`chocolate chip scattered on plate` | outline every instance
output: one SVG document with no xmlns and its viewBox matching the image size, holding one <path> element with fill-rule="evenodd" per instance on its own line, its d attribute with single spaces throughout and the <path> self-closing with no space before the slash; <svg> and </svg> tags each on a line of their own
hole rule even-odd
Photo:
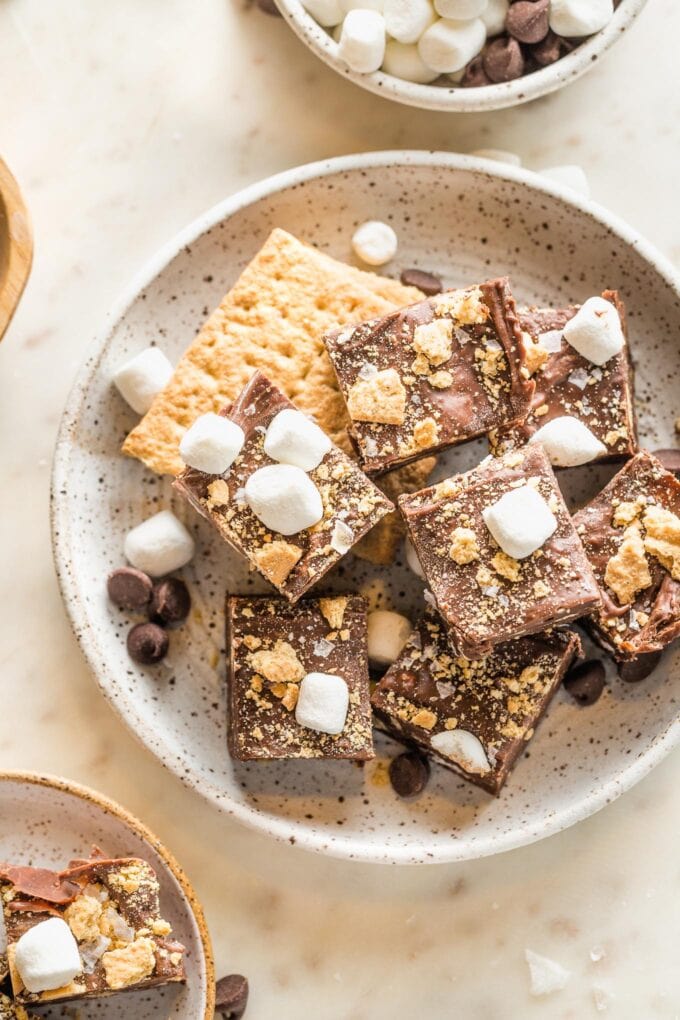
<svg viewBox="0 0 680 1020">
<path fill-rule="evenodd" d="M 605 683 L 605 668 L 602 660 L 593 659 L 578 664 L 569 670 L 564 680 L 563 685 L 572 698 L 583 706 L 589 706 L 595 703 L 601 696 Z"/>
<path fill-rule="evenodd" d="M 239 974 L 231 974 L 220 979 L 216 986 L 216 1000 L 215 1007 L 216 1013 L 222 1016 L 223 1020 L 239 1020 L 244 1016 L 249 996 L 249 986 L 247 978 Z"/>
<path fill-rule="evenodd" d="M 426 787 L 430 773 L 430 766 L 426 759 L 415 751 L 408 751 L 391 760 L 389 768 L 389 778 L 394 791 L 401 797 L 412 797 L 421 793 Z"/>
</svg>

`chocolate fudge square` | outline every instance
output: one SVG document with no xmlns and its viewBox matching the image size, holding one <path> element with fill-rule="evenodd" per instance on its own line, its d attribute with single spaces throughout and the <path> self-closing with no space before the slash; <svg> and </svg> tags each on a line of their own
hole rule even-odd
<svg viewBox="0 0 680 1020">
<path fill-rule="evenodd" d="M 398 500 L 436 606 L 450 629 L 451 641 L 462 655 L 475 659 L 487 655 L 495 645 L 591 614 L 601 605 L 598 586 L 555 480 L 554 473 L 540 444 L 532 444 L 497 459 L 487 458 L 477 468 Z M 533 501 L 554 530 L 528 555 L 516 559 L 498 546 L 485 520 L 485 514 L 509 493 L 519 490 Z M 530 534 L 535 525 L 531 513 L 524 523 Z"/>
<path fill-rule="evenodd" d="M 680 635 L 680 481 L 649 453 L 644 450 L 628 462 L 596 498 L 575 515 L 574 522 L 600 587 L 603 607 L 588 623 L 588 627 L 600 644 L 619 660 L 629 660 L 648 653 L 659 652 Z"/>
<path fill-rule="evenodd" d="M 96 999 L 122 990 L 150 988 L 185 981 L 183 961 L 184 947 L 172 939 L 171 925 L 160 915 L 159 886 L 155 873 L 149 864 L 137 858 L 108 858 L 98 850 L 88 859 L 74 861 L 62 872 L 32 867 L 0 865 L 0 895 L 2 899 L 12 991 L 16 1002 L 23 1005 L 64 1002 L 74 999 Z M 57 917 L 66 923 L 76 942 L 82 965 L 81 971 L 64 987 L 31 992 L 26 988 L 16 961 L 18 944 L 24 935 L 43 922 Z"/>
<path fill-rule="evenodd" d="M 466 779 L 493 794 L 499 793 L 517 759 L 524 751 L 559 684 L 581 646 L 575 633 L 566 628 L 497 645 L 487 658 L 475 661 L 457 656 L 450 645 L 446 627 L 434 611 L 428 610 L 396 661 L 380 681 L 371 699 L 375 714 L 398 739 L 417 744 L 425 752 Z"/>
<path fill-rule="evenodd" d="M 373 748 L 367 651 L 367 612 L 365 600 L 355 595 L 303 600 L 294 606 L 279 598 L 228 596 L 227 601 L 227 646 L 229 650 L 228 685 L 228 742 L 232 756 L 241 761 L 283 759 L 343 759 L 368 760 L 374 756 Z M 328 733 L 300 724 L 297 719 L 298 700 L 307 676 L 320 674 L 344 681 L 349 695 L 345 721 L 340 732 Z"/>
<path fill-rule="evenodd" d="M 211 522 L 229 545 L 246 556 L 254 567 L 282 594 L 294 602 L 322 578 L 381 518 L 394 509 L 393 505 L 365 475 L 355 463 L 333 444 L 318 465 L 307 474 L 320 494 L 324 517 L 316 525 L 286 536 L 270 529 L 258 519 L 245 501 L 244 486 L 257 469 L 276 463 L 263 450 L 268 427 L 280 411 L 295 407 L 261 372 L 256 372 L 230 409 L 221 412 L 244 431 L 245 441 L 240 453 L 228 471 L 221 475 L 213 475 L 188 467 L 173 484 L 201 515 Z"/>
<path fill-rule="evenodd" d="M 447 291 L 390 314 L 328 335 L 325 340 L 351 420 L 350 434 L 366 471 L 377 474 L 523 419 L 529 408 L 535 385 L 530 381 L 515 304 L 507 279 L 498 279 L 462 290 Z"/>
<path fill-rule="evenodd" d="M 529 413 L 524 421 L 492 431 L 489 436 L 492 453 L 499 455 L 524 444 L 541 428 L 554 419 L 566 416 L 574 417 L 586 426 L 603 446 L 590 460 L 613 461 L 627 458 L 637 453 L 637 430 L 634 403 L 632 362 L 628 345 L 625 308 L 617 291 L 608 290 L 601 295 L 617 309 L 626 343 L 622 350 L 601 366 L 595 365 L 575 349 L 562 334 L 564 327 L 579 311 L 580 305 L 573 305 L 563 309 L 531 308 L 519 310 L 519 323 L 524 336 L 528 367 L 536 386 Z"/>
</svg>

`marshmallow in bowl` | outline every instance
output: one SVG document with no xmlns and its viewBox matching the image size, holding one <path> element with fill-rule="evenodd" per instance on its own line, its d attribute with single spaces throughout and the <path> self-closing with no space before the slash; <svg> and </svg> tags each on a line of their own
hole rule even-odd
<svg viewBox="0 0 680 1020">
<path fill-rule="evenodd" d="M 170 510 L 164 510 L 147 519 L 127 533 L 124 544 L 124 554 L 130 564 L 153 577 L 162 577 L 186 565 L 193 557 L 195 549 L 193 538 L 184 526 Z"/>
<path fill-rule="evenodd" d="M 398 238 L 393 228 L 384 222 L 372 220 L 364 223 L 358 227 L 352 238 L 352 247 L 355 253 L 362 261 L 371 266 L 382 266 L 395 257 L 398 247 Z"/>
<path fill-rule="evenodd" d="M 408 567 L 420 578 L 424 580 L 425 576 L 413 544 L 409 538 L 406 538 L 404 542 L 405 556 Z"/>
<path fill-rule="evenodd" d="M 507 492 L 496 502 L 482 511 L 482 516 L 491 534 L 502 550 L 509 556 L 517 560 L 524 559 L 541 547 L 557 528 L 557 521 L 542 495 L 530 485 L 526 484 Z"/>
<path fill-rule="evenodd" d="M 346 16 L 343 22 L 338 47 L 338 54 L 351 70 L 360 73 L 372 73 L 380 68 L 384 58 L 386 42 L 385 23 L 383 16 L 379 11 L 367 9 L 353 9 Z"/>
<path fill-rule="evenodd" d="M 243 447 L 245 437 L 241 427 L 224 416 L 209 412 L 200 416 L 187 431 L 180 442 L 179 453 L 184 463 L 191 468 L 210 474 L 224 474 L 233 463 Z"/>
<path fill-rule="evenodd" d="M 429 84 L 438 77 L 438 73 L 433 71 L 422 61 L 417 45 L 398 42 L 390 40 L 386 46 L 383 70 L 388 74 L 419 84 Z"/>
<path fill-rule="evenodd" d="M 437 13 L 443 18 L 465 21 L 481 17 L 487 8 L 488 4 L 488 0 L 434 0 L 434 6 Z"/>
<path fill-rule="evenodd" d="M 543 169 L 539 171 L 540 175 L 561 185 L 570 188 L 579 194 L 586 198 L 590 198 L 590 188 L 588 180 L 582 167 L 573 164 L 571 165 L 560 165 Z"/>
<path fill-rule="evenodd" d="M 530 438 L 529 442 L 538 442 L 542 444 L 552 465 L 558 467 L 576 467 L 589 462 L 607 453 L 607 448 L 582 421 L 572 416 L 566 415 L 552 419 L 536 431 Z"/>
<path fill-rule="evenodd" d="M 149 347 L 120 366 L 114 374 L 113 381 L 122 396 L 137 414 L 143 415 L 148 412 L 156 395 L 164 389 L 173 374 L 173 368 L 169 360 L 158 347 Z"/>
<path fill-rule="evenodd" d="M 295 717 L 298 725 L 319 732 L 335 735 L 340 734 L 344 728 L 349 707 L 349 690 L 346 682 L 338 675 L 312 672 L 305 675 L 300 684 L 298 698 L 295 710 Z"/>
<path fill-rule="evenodd" d="M 412 630 L 411 622 L 401 614 L 387 610 L 376 610 L 368 614 L 367 627 L 368 656 L 370 663 L 378 667 L 385 667 L 391 665 L 399 656 Z"/>
<path fill-rule="evenodd" d="M 428 66 L 440 73 L 450 73 L 461 70 L 481 51 L 486 39 L 486 30 L 483 22 L 479 19 L 463 21 L 440 19 L 428 28 L 421 37 L 418 44 L 421 57 Z"/>
<path fill-rule="evenodd" d="M 578 38 L 591 35 L 603 29 L 612 17 L 614 12 L 613 0 L 551 0 L 549 19 L 550 29 L 558 35 L 570 38 Z"/>
<path fill-rule="evenodd" d="M 295 409 L 287 408 L 279 412 L 268 426 L 264 440 L 264 451 L 271 459 L 284 464 L 295 465 L 307 473 L 317 467 L 331 448 L 331 441 L 322 429 L 301 412 Z"/>
<path fill-rule="evenodd" d="M 256 517 L 268 528 L 285 536 L 296 534 L 318 523 L 323 518 L 323 504 L 318 488 L 301 467 L 287 464 L 274 464 L 257 469 L 248 479 L 245 486 L 245 500 Z"/>
<path fill-rule="evenodd" d="M 432 736 L 430 743 L 432 748 L 444 757 L 453 761 L 469 773 L 483 775 L 492 770 L 483 746 L 477 737 L 469 731 L 457 728 L 452 730 L 444 730 Z"/>
<path fill-rule="evenodd" d="M 15 947 L 14 963 L 24 985 L 28 992 L 36 994 L 61 988 L 69 984 L 83 969 L 77 942 L 69 926 L 62 918 L 52 917 L 31 927 L 17 941 Z"/>
<path fill-rule="evenodd" d="M 562 333 L 564 339 L 584 357 L 596 365 L 601 366 L 624 348 L 625 340 L 619 314 L 611 302 L 599 296 L 594 296 L 586 300 L 574 317 L 567 322 Z"/>
<path fill-rule="evenodd" d="M 343 8 L 339 0 L 302 0 L 302 5 L 315 20 L 323 27 L 329 28 L 341 24 L 346 12 Z"/>
<path fill-rule="evenodd" d="M 406 44 L 416 43 L 425 30 L 437 19 L 430 0 L 386 0 L 383 11 L 387 33 L 395 41 Z M 394 73 L 389 71 L 385 62 L 384 69 L 389 73 Z"/>
<path fill-rule="evenodd" d="M 487 5 L 480 16 L 485 25 L 488 37 L 492 37 L 501 33 L 505 28 L 506 17 L 510 6 L 509 0 L 488 0 Z"/>
</svg>

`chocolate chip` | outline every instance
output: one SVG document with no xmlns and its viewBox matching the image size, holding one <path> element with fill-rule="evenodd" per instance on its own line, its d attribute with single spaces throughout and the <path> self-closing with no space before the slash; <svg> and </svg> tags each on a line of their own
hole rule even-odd
<svg viewBox="0 0 680 1020">
<path fill-rule="evenodd" d="M 132 567 L 123 567 L 115 570 L 110 573 L 107 580 L 107 589 L 109 597 L 113 603 L 122 608 L 129 610 L 140 610 L 145 608 L 149 602 L 152 594 L 153 584 L 149 576 L 143 572 Z"/>
<path fill-rule="evenodd" d="M 434 274 L 415 268 L 410 268 L 402 271 L 400 277 L 401 283 L 405 286 L 410 286 L 415 287 L 422 291 L 425 295 L 430 296 L 440 293 L 443 289 L 443 285 L 441 279 Z"/>
<path fill-rule="evenodd" d="M 158 623 L 169 624 L 181 622 L 188 616 L 191 606 L 191 598 L 187 586 L 181 579 L 169 577 L 155 584 L 149 609 L 149 616 L 151 620 Z"/>
<path fill-rule="evenodd" d="M 499 37 L 491 42 L 486 49 L 483 56 L 483 67 L 486 74 L 493 83 L 500 83 L 516 79 L 522 75 L 524 70 L 524 60 L 520 45 L 517 40 L 509 37 Z"/>
<path fill-rule="evenodd" d="M 389 776 L 392 787 L 400 797 L 412 797 L 422 792 L 427 784 L 430 772 L 429 762 L 416 751 L 404 753 L 393 759 L 389 767 Z"/>
<path fill-rule="evenodd" d="M 538 65 L 542 67 L 547 66 L 555 62 L 571 49 L 571 47 L 564 38 L 558 36 L 550 30 L 543 40 L 531 48 L 531 56 Z"/>
<path fill-rule="evenodd" d="M 549 0 L 519 0 L 510 7 L 506 19 L 506 29 L 509 34 L 520 42 L 527 44 L 536 44 L 545 38 L 549 30 Z"/>
<path fill-rule="evenodd" d="M 140 623 L 133 627 L 128 634 L 127 641 L 127 647 L 130 657 L 135 661 L 142 664 L 154 664 L 162 660 L 168 651 L 169 641 L 167 633 L 157 623 Z"/>
<path fill-rule="evenodd" d="M 658 459 L 664 468 L 668 471 L 676 474 L 680 474 L 680 449 L 662 449 L 653 451 L 654 456 Z"/>
<path fill-rule="evenodd" d="M 619 676 L 624 682 L 633 683 L 639 682 L 649 677 L 659 663 L 662 657 L 662 652 L 653 652 L 640 655 L 636 659 L 624 662 L 619 664 L 618 669 Z"/>
<path fill-rule="evenodd" d="M 216 984 L 216 999 L 215 1008 L 217 1013 L 221 1014 L 224 1020 L 238 1020 L 245 1014 L 249 992 L 248 980 L 243 976 L 235 973 L 222 978 Z"/>
<path fill-rule="evenodd" d="M 483 64 L 483 56 L 480 55 L 474 58 L 466 67 L 461 83 L 464 87 L 481 87 L 490 85 L 491 81 L 484 69 Z"/>
<path fill-rule="evenodd" d="M 604 688 L 605 678 L 605 666 L 600 660 L 588 660 L 578 664 L 569 670 L 563 682 L 565 689 L 580 705 L 587 706 L 594 704 L 599 698 Z"/>
</svg>

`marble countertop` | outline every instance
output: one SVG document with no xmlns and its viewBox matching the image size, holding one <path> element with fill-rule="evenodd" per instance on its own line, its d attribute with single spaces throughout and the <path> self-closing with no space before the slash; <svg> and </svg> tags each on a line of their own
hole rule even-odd
<svg viewBox="0 0 680 1020">
<path fill-rule="evenodd" d="M 680 6 L 672 0 L 651 0 L 634 27 L 591 74 L 560 93 L 516 110 L 473 116 L 424 113 L 387 103 L 343 81 L 309 54 L 281 21 L 230 0 L 92 3 L 69 0 L 0 0 L 1 152 L 21 182 L 34 219 L 37 257 L 23 303 L 0 349 L 2 612 L 0 619 L 0 767 L 51 771 L 88 784 L 123 802 L 160 835 L 184 865 L 206 907 L 220 974 L 238 970 L 251 978 L 251 1020 L 311 1015 L 320 1020 L 381 1020 L 398 1016 L 490 1020 L 608 1016 L 633 1020 L 680 1017 L 678 824 L 680 820 L 680 759 L 676 753 L 609 809 L 561 835 L 507 855 L 463 865 L 397 869 L 344 863 L 280 846 L 217 815 L 144 752 L 97 691 L 67 624 L 52 567 L 48 517 L 49 467 L 60 414 L 78 363 L 113 299 L 154 250 L 198 213 L 245 184 L 296 164 L 350 151 L 406 147 L 464 151 L 485 145 L 513 149 L 533 168 L 573 161 L 585 166 L 594 197 L 634 225 L 676 263 L 680 263 L 680 237 L 671 212 L 677 200 L 680 117 L 675 30 L 680 31 Z M 573 971 L 566 989 L 541 999 L 531 997 L 524 953 L 527 946 Z"/>
</svg>

